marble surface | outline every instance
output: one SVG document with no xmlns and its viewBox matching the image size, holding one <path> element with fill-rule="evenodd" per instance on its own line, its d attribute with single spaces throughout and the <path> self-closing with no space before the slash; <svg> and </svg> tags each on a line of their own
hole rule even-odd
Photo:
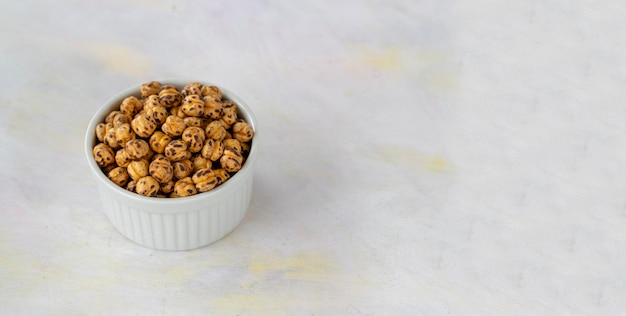
<svg viewBox="0 0 626 316">
<path fill-rule="evenodd" d="M 626 6 L 616 1 L 406 1 L 188 1 L 144 0 L 95 2 L 26 0 L 3 3 L 0 13 L 0 190 L 0 313 L 6 315 L 50 314 L 183 315 L 618 315 L 626 313 L 626 119 L 626 43 L 624 36 Z M 249 212 L 239 227 L 217 243 L 189 252 L 163 252 L 144 248 L 125 239 L 113 228 L 103 211 L 94 180 L 89 176 L 82 145 L 87 122 L 100 105 L 122 89 L 145 81 L 171 77 L 193 77 L 217 83 L 240 95 L 255 112 L 264 135 Z"/>
</svg>

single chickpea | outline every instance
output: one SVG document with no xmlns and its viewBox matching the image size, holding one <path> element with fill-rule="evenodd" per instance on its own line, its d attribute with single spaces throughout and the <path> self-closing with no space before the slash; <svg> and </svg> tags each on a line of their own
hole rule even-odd
<svg viewBox="0 0 626 316">
<path fill-rule="evenodd" d="M 129 96 L 123 100 L 120 106 L 120 112 L 121 112 L 131 118 L 135 116 L 143 107 L 143 105 L 139 99 L 138 99 L 134 96 Z"/>
<path fill-rule="evenodd" d="M 204 98 L 203 96 L 204 106 L 204 117 L 211 119 L 218 119 L 221 117 L 223 109 L 223 105 L 221 101 L 218 99 L 211 96 L 205 96 Z"/>
<path fill-rule="evenodd" d="M 222 156 L 224 149 L 223 143 L 220 141 L 215 141 L 211 139 L 208 139 L 202 149 L 201 152 L 202 157 L 209 159 L 212 161 L 216 161 Z"/>
<path fill-rule="evenodd" d="M 170 136 L 166 134 L 161 131 L 157 131 L 151 135 L 149 140 L 149 144 L 152 150 L 153 150 L 157 153 L 164 153 L 165 149 L 165 147 L 173 140 Z"/>
<path fill-rule="evenodd" d="M 171 115 L 169 116 L 168 116 L 165 122 L 161 127 L 161 130 L 168 135 L 172 137 L 177 137 L 181 135 L 186 128 L 187 127 L 184 122 L 183 118 Z"/>
<path fill-rule="evenodd" d="M 136 136 L 131 127 L 129 123 L 125 123 L 115 128 L 116 139 L 119 146 L 124 147 L 127 142 L 131 140 L 136 138 Z"/>
<path fill-rule="evenodd" d="M 193 82 L 184 86 L 181 90 L 181 92 L 183 96 L 196 95 L 201 96 L 201 94 L 202 84 L 198 82 Z"/>
<path fill-rule="evenodd" d="M 112 170 L 108 172 L 107 176 L 112 182 L 121 187 L 125 187 L 128 182 L 129 178 L 129 176 L 125 168 L 119 166 L 112 169 Z"/>
<path fill-rule="evenodd" d="M 195 117 L 201 117 L 204 113 L 204 102 L 199 95 L 192 94 L 185 97 L 182 102 L 181 110 L 185 115 Z"/>
<path fill-rule="evenodd" d="M 254 131 L 250 125 L 244 121 L 240 122 L 236 122 L 232 127 L 233 133 L 233 137 L 243 143 L 243 142 L 247 142 L 251 140 L 252 139 L 254 135 Z"/>
<path fill-rule="evenodd" d="M 142 98 L 146 98 L 153 95 L 157 95 L 159 90 L 161 87 L 161 83 L 157 81 L 151 81 L 145 83 L 141 85 L 140 90 L 141 96 Z"/>
<path fill-rule="evenodd" d="M 94 147 L 93 151 L 93 155 L 96 162 L 100 167 L 104 167 L 111 164 L 115 162 L 113 149 L 109 146 L 103 143 L 100 143 Z"/>
<path fill-rule="evenodd" d="M 197 191 L 194 183 L 191 178 L 192 177 L 185 177 L 187 178 L 179 179 L 176 183 L 175 182 L 173 194 L 174 193 L 176 197 L 184 197 L 193 195 L 197 193 Z"/>
<path fill-rule="evenodd" d="M 157 122 L 152 119 L 148 114 L 144 113 L 143 114 L 139 114 L 131 121 L 131 126 L 134 132 L 139 136 L 145 138 L 149 137 L 157 128 Z"/>
<path fill-rule="evenodd" d="M 127 171 L 129 176 L 134 180 L 138 180 L 143 177 L 147 176 L 149 173 L 149 164 L 148 160 L 143 159 L 141 160 L 137 160 L 130 162 L 130 163 L 127 167 Z"/>
<path fill-rule="evenodd" d="M 224 139 L 226 135 L 226 130 L 222 124 L 218 121 L 217 120 L 209 123 L 205 129 L 207 138 L 220 141 Z"/>
<path fill-rule="evenodd" d="M 219 120 L 219 122 L 225 127 L 223 128 L 229 129 L 237 120 L 237 110 L 236 106 L 232 105 L 234 106 L 225 107 L 222 111 L 222 115 Z"/>
<path fill-rule="evenodd" d="M 205 132 L 202 128 L 198 127 L 187 127 L 182 134 L 182 139 L 187 145 L 189 151 L 193 153 L 200 152 L 204 144 L 205 138 Z"/>
<path fill-rule="evenodd" d="M 173 162 L 182 160 L 186 158 L 188 152 L 187 145 L 184 141 L 180 139 L 176 139 L 171 141 L 166 147 L 164 153 L 167 158 Z"/>
<path fill-rule="evenodd" d="M 220 185 L 227 181 L 230 177 L 230 175 L 226 170 L 219 168 L 221 169 L 215 169 L 214 172 L 218 181 L 218 185 Z"/>
<path fill-rule="evenodd" d="M 122 149 L 118 149 L 115 155 L 115 160 L 118 166 L 123 167 L 128 167 L 128 166 L 133 159 L 129 156 L 125 148 L 120 148 Z"/>
<path fill-rule="evenodd" d="M 173 179 L 173 168 L 169 160 L 165 158 L 161 159 L 156 159 L 152 161 L 149 165 L 149 174 L 160 183 L 166 183 Z"/>
<path fill-rule="evenodd" d="M 203 86 L 201 90 L 201 94 L 203 97 L 206 96 L 210 96 L 216 99 L 220 100 L 222 97 L 222 93 L 218 86 Z"/>
<path fill-rule="evenodd" d="M 220 158 L 220 164 L 225 171 L 230 172 L 236 172 L 241 169 L 243 162 L 243 157 L 241 153 L 235 150 L 231 149 L 226 149 L 223 154 Z"/>
<path fill-rule="evenodd" d="M 141 139 L 134 139 L 127 142 L 125 146 L 126 151 L 129 157 L 134 160 L 140 159 L 146 156 L 150 152 L 150 148 L 148 144 L 145 140 Z"/>
<path fill-rule="evenodd" d="M 158 194 L 160 187 L 159 183 L 156 179 L 151 176 L 145 176 L 137 180 L 136 189 L 136 193 L 141 195 L 150 197 L 154 197 Z"/>
<path fill-rule="evenodd" d="M 191 175 L 193 171 L 193 163 L 191 160 L 187 159 L 183 159 L 183 160 L 172 163 L 174 175 L 175 178 L 180 179 L 187 177 Z"/>
<path fill-rule="evenodd" d="M 193 156 L 191 160 L 193 164 L 193 170 L 194 172 L 198 170 L 208 168 L 210 169 L 212 166 L 212 162 L 211 160 L 206 158 L 201 155 L 197 154 L 198 155 Z"/>
<path fill-rule="evenodd" d="M 211 190 L 218 185 L 218 180 L 215 174 L 211 169 L 205 168 L 206 169 L 201 169 L 195 172 L 192 177 L 192 180 L 198 192 L 206 192 Z"/>
<path fill-rule="evenodd" d="M 171 85 L 162 85 L 158 93 L 160 104 L 168 108 L 179 106 L 182 100 L 182 96 L 175 86 Z"/>
</svg>

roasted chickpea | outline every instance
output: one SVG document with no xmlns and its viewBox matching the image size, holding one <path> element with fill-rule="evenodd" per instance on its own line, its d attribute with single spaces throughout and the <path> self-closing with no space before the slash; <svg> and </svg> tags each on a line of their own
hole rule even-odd
<svg viewBox="0 0 626 316">
<path fill-rule="evenodd" d="M 135 116 L 136 114 L 140 112 L 143 107 L 143 105 L 140 100 L 133 96 L 129 96 L 123 100 L 120 106 L 120 112 L 121 112 L 131 118 Z"/>
<path fill-rule="evenodd" d="M 148 144 L 145 140 L 141 139 L 134 139 L 127 142 L 125 146 L 126 151 L 129 157 L 134 160 L 140 159 L 144 157 L 149 154 L 150 148 Z"/>
<path fill-rule="evenodd" d="M 124 147 L 127 142 L 131 140 L 136 138 L 136 136 L 131 127 L 129 123 L 125 123 L 115 128 L 116 139 L 119 146 Z"/>
<path fill-rule="evenodd" d="M 182 100 L 182 96 L 175 86 L 171 85 L 162 85 L 158 93 L 160 104 L 168 108 L 174 107 L 180 105 Z"/>
<path fill-rule="evenodd" d="M 206 96 L 210 96 L 216 99 L 220 100 L 222 97 L 222 93 L 218 86 L 203 86 L 201 90 L 201 94 L 203 97 Z"/>
<path fill-rule="evenodd" d="M 216 141 L 212 139 L 208 139 L 202 149 L 201 152 L 202 157 L 209 159 L 212 161 L 216 161 L 222 156 L 224 149 L 223 143 L 220 141 Z"/>
<path fill-rule="evenodd" d="M 100 143 L 94 147 L 93 152 L 94 158 L 99 167 L 104 167 L 111 164 L 115 162 L 114 156 L 113 149 L 109 146 L 103 143 Z"/>
<path fill-rule="evenodd" d="M 103 142 L 104 141 L 107 129 L 105 123 L 98 123 L 96 126 L 95 130 L 96 134 L 96 137 L 99 142 Z"/>
<path fill-rule="evenodd" d="M 184 131 L 182 135 L 182 139 L 187 145 L 189 151 L 193 153 L 200 152 L 204 144 L 205 138 L 205 131 L 198 127 L 187 127 Z"/>
<path fill-rule="evenodd" d="M 157 196 L 160 188 L 159 182 L 155 178 L 151 176 L 146 176 L 137 180 L 136 187 L 136 193 L 144 196 L 153 197 Z"/>
<path fill-rule="evenodd" d="M 165 149 L 165 148 L 172 140 L 172 138 L 168 135 L 160 131 L 156 131 L 155 133 L 150 136 L 149 143 L 152 150 L 153 150 L 157 153 L 164 153 Z"/>
<path fill-rule="evenodd" d="M 183 96 L 196 95 L 201 96 L 202 84 L 198 82 L 193 82 L 186 85 L 181 89 L 181 93 Z"/>
<path fill-rule="evenodd" d="M 161 87 L 161 83 L 157 81 L 151 81 L 145 83 L 141 85 L 140 90 L 141 96 L 142 98 L 146 98 L 153 95 L 157 95 Z"/>
<path fill-rule="evenodd" d="M 173 179 L 173 168 L 169 160 L 165 158 L 161 159 L 156 159 L 152 161 L 149 165 L 149 174 L 160 183 L 166 183 Z"/>
<path fill-rule="evenodd" d="M 127 168 L 128 175 L 134 180 L 138 180 L 143 177 L 147 176 L 149 173 L 149 163 L 147 160 L 143 159 L 141 160 L 137 160 L 130 162 Z"/>
<path fill-rule="evenodd" d="M 237 120 L 237 110 L 236 106 L 232 105 L 234 106 L 225 107 L 222 111 L 222 115 L 219 120 L 220 123 L 227 129 L 229 129 Z"/>
<path fill-rule="evenodd" d="M 194 168 L 194 172 L 200 169 L 211 168 L 212 166 L 212 161 L 202 156 L 197 154 L 198 155 L 193 156 L 191 160 L 193 164 Z"/>
<path fill-rule="evenodd" d="M 172 163 L 174 175 L 175 178 L 180 179 L 187 177 L 191 175 L 193 171 L 193 163 L 191 160 L 187 159 L 183 159 L 183 160 Z"/>
<path fill-rule="evenodd" d="M 159 105 L 150 108 L 146 110 L 146 114 L 152 118 L 157 124 L 157 125 L 161 125 L 165 122 L 167 117 L 169 116 L 169 112 L 168 111 L 164 106 Z"/>
<path fill-rule="evenodd" d="M 187 116 L 198 117 L 202 116 L 204 113 L 204 102 L 200 96 L 193 94 L 194 95 L 189 95 L 184 98 L 182 102 L 181 109 Z"/>
<path fill-rule="evenodd" d="M 118 166 L 123 167 L 128 167 L 128 166 L 133 159 L 129 156 L 125 148 L 118 149 L 115 155 L 115 160 Z"/>
<path fill-rule="evenodd" d="M 233 137 L 243 143 L 243 142 L 247 142 L 251 140 L 254 136 L 254 132 L 252 128 L 249 124 L 244 121 L 239 121 L 241 122 L 236 122 L 232 127 L 233 133 Z"/>
<path fill-rule="evenodd" d="M 207 138 L 220 141 L 224 139 L 226 135 L 226 130 L 222 124 L 218 121 L 212 121 L 207 125 L 206 130 L 205 128 Z"/>
<path fill-rule="evenodd" d="M 230 175 L 226 170 L 222 169 L 215 169 L 214 172 L 218 181 L 218 185 L 220 185 L 227 181 L 230 177 Z"/>
<path fill-rule="evenodd" d="M 157 123 L 148 114 L 144 113 L 143 114 L 139 114 L 131 121 L 131 126 L 134 132 L 139 136 L 145 138 L 149 137 L 157 128 Z"/>
<path fill-rule="evenodd" d="M 164 153 L 167 158 L 173 162 L 182 160 L 186 158 L 188 153 L 187 145 L 182 139 L 177 139 L 170 142 L 166 147 Z"/>
<path fill-rule="evenodd" d="M 204 106 L 204 117 L 211 119 L 218 119 L 221 117 L 223 109 L 223 105 L 221 101 L 211 96 L 205 96 L 204 98 L 203 96 Z"/>
<path fill-rule="evenodd" d="M 198 192 L 204 192 L 214 189 L 218 184 L 218 180 L 215 174 L 211 169 L 205 168 L 206 169 L 201 169 L 195 172 L 192 177 L 192 180 Z"/>
<path fill-rule="evenodd" d="M 128 182 L 129 178 L 129 176 L 125 168 L 121 167 L 116 167 L 114 168 L 108 172 L 107 177 L 113 182 L 117 185 L 121 187 L 125 187 Z"/>
<path fill-rule="evenodd" d="M 241 169 L 243 162 L 243 157 L 241 153 L 235 150 L 229 148 L 225 150 L 223 154 L 220 158 L 220 164 L 225 171 L 229 172 L 236 172 Z"/>
<path fill-rule="evenodd" d="M 172 137 L 177 137 L 181 135 L 186 128 L 187 127 L 184 122 L 183 118 L 178 117 L 173 115 L 169 115 L 171 116 L 168 116 L 165 122 L 161 127 L 161 130 L 168 135 Z"/>
<path fill-rule="evenodd" d="M 174 193 L 176 197 L 184 197 L 193 195 L 197 193 L 197 191 L 194 183 L 191 178 L 192 177 L 185 177 L 187 178 L 179 179 L 176 183 L 175 182 L 173 194 Z"/>
</svg>

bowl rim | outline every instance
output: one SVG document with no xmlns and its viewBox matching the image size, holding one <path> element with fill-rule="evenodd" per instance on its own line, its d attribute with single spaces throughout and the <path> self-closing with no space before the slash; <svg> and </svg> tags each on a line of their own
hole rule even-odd
<svg viewBox="0 0 626 316">
<path fill-rule="evenodd" d="M 163 85 L 169 84 L 176 86 L 179 90 L 186 84 L 194 82 L 198 82 L 204 85 L 218 86 L 222 92 L 222 95 L 231 100 L 237 104 L 238 115 L 243 115 L 244 120 L 251 126 L 254 131 L 254 137 L 251 143 L 249 154 L 241 169 L 237 172 L 223 184 L 212 190 L 186 197 L 168 198 L 147 197 L 129 191 L 113 183 L 102 171 L 93 158 L 93 147 L 96 143 L 95 128 L 97 124 L 103 122 L 107 114 L 119 103 L 125 98 L 129 96 L 133 96 L 140 97 L 139 90 L 143 83 L 132 86 L 116 94 L 101 105 L 91 118 L 86 131 L 84 140 L 85 152 L 89 168 L 99 183 L 103 184 L 109 189 L 115 192 L 125 198 L 138 203 L 164 206 L 169 205 L 174 206 L 183 203 L 196 203 L 200 201 L 209 200 L 227 191 L 234 185 L 248 172 L 253 172 L 253 166 L 257 156 L 259 137 L 258 128 L 258 124 L 253 113 L 246 103 L 238 96 L 222 86 L 208 81 L 200 80 L 192 80 L 181 78 L 168 78 L 170 79 L 153 80 L 159 82 Z M 174 208 L 171 212 L 177 212 Z"/>
</svg>

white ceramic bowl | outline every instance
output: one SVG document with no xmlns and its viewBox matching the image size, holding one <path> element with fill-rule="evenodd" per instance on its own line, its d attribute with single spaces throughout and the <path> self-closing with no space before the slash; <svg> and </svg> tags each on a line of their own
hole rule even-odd
<svg viewBox="0 0 626 316">
<path fill-rule="evenodd" d="M 241 169 L 223 184 L 210 191 L 183 198 L 158 198 L 142 196 L 128 191 L 112 183 L 100 169 L 93 158 L 92 150 L 96 143 L 95 128 L 98 123 L 103 122 L 107 114 L 116 109 L 124 98 L 133 95 L 139 97 L 139 84 L 120 93 L 108 101 L 96 112 L 88 126 L 85 139 L 85 153 L 90 170 L 96 181 L 105 212 L 116 229 L 127 238 L 139 244 L 150 248 L 162 250 L 189 250 L 210 244 L 220 239 L 233 230 L 243 219 L 248 209 L 252 193 L 254 166 L 257 155 L 259 134 L 256 121 L 249 107 L 237 96 L 216 84 L 195 80 L 159 80 L 163 84 L 171 84 L 180 89 L 189 82 L 199 82 L 205 85 L 214 85 L 219 86 L 224 97 L 237 103 L 239 117 L 244 119 L 255 131 L 249 154 Z"/>
</svg>

